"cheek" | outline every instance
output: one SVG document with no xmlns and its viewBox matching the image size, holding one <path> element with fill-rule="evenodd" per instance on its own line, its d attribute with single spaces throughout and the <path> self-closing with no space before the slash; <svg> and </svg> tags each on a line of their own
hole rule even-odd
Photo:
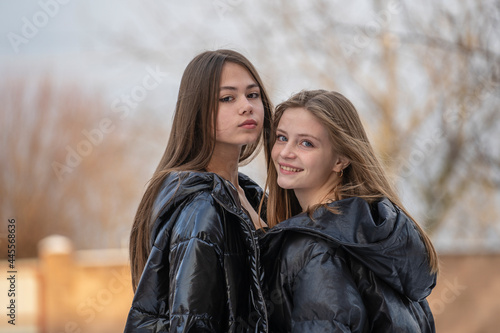
<svg viewBox="0 0 500 333">
<path fill-rule="evenodd" d="M 264 108 L 262 100 L 260 100 L 254 105 L 253 109 L 254 107 L 254 112 L 256 111 L 263 115 L 264 113 Z"/>
<path fill-rule="evenodd" d="M 279 155 L 279 148 L 275 145 L 274 145 L 271 151 L 271 157 L 274 163 L 277 159 Z"/>
<path fill-rule="evenodd" d="M 225 103 L 220 103 L 217 114 L 217 123 L 224 123 L 224 121 L 230 117 L 232 113 L 231 112 L 232 110 L 227 107 L 229 106 Z"/>
<path fill-rule="evenodd" d="M 216 123 L 216 132 L 224 132 L 229 126 L 228 117 L 225 117 L 223 113 L 219 113 Z"/>
<path fill-rule="evenodd" d="M 317 158 L 315 167 L 322 176 L 320 177 L 326 180 L 325 181 L 330 178 L 331 178 L 334 173 L 333 168 L 335 164 L 328 159 L 325 162 L 325 159 L 321 160 Z"/>
<path fill-rule="evenodd" d="M 262 103 L 261 100 L 258 104 L 254 104 L 253 106 L 253 110 L 254 116 L 257 116 L 262 122 L 263 123 L 265 116 L 264 108 Z"/>
</svg>

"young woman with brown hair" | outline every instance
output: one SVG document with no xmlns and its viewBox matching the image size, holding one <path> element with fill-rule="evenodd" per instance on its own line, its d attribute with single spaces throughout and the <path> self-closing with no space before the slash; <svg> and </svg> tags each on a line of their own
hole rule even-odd
<svg viewBox="0 0 500 333">
<path fill-rule="evenodd" d="M 267 332 L 267 317 L 264 298 L 261 289 L 260 252 L 255 231 L 266 225 L 256 212 L 263 194 L 261 188 L 246 176 L 238 173 L 238 164 L 251 160 L 260 144 L 269 135 L 272 106 L 259 76 L 253 65 L 241 54 L 228 50 L 206 51 L 195 57 L 188 65 L 182 77 L 171 133 L 165 152 L 148 186 L 137 211 L 130 238 L 130 255 L 133 287 L 135 294 L 124 332 Z"/>
<path fill-rule="evenodd" d="M 272 159 L 269 163 L 267 185 L 269 191 L 267 216 L 270 229 L 262 239 L 262 258 L 271 305 L 269 311 L 270 332 L 434 332 L 433 318 L 425 298 L 435 285 L 438 261 L 433 245 L 424 231 L 408 214 L 390 183 L 369 142 L 354 106 L 342 94 L 321 90 L 300 92 L 277 106 L 270 143 Z"/>
</svg>

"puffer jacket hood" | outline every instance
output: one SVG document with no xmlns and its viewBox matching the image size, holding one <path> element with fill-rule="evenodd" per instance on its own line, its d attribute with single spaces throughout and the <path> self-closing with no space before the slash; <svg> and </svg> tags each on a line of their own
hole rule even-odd
<svg viewBox="0 0 500 333">
<path fill-rule="evenodd" d="M 328 206 L 340 210 L 339 214 L 331 212 L 323 207 L 316 210 L 311 217 L 303 213 L 281 223 L 267 232 L 263 239 L 263 244 L 269 243 L 271 239 L 285 235 L 284 231 L 294 231 L 312 235 L 340 245 L 349 253 L 395 290 L 414 301 L 420 301 L 429 295 L 436 282 L 437 274 L 431 273 L 428 254 L 414 223 L 399 209 L 386 198 L 371 205 L 361 198 L 354 197 L 329 203 Z M 269 246 L 281 243 L 274 240 Z"/>
</svg>

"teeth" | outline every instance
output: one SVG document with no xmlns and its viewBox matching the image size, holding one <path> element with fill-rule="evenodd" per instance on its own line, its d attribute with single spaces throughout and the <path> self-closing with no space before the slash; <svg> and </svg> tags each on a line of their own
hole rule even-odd
<svg viewBox="0 0 500 333">
<path fill-rule="evenodd" d="M 286 171 L 294 172 L 298 172 L 302 170 L 300 169 L 298 169 L 285 166 L 281 165 L 280 167 L 282 167 L 280 168 Z"/>
</svg>

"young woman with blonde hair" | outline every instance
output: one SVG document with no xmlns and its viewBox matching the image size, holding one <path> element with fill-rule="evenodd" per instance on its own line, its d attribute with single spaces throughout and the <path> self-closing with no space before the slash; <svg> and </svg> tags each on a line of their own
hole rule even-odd
<svg viewBox="0 0 500 333">
<path fill-rule="evenodd" d="M 187 65 L 182 78 L 171 133 L 165 152 L 148 186 L 137 211 L 130 238 L 130 255 L 133 287 L 135 294 L 124 332 L 267 332 L 267 317 L 264 298 L 261 288 L 260 252 L 256 232 L 265 224 L 256 211 L 263 194 L 261 188 L 245 175 L 238 173 L 238 164 L 250 161 L 255 154 L 260 142 L 269 135 L 272 106 L 259 76 L 253 65 L 241 54 L 228 50 L 202 52 Z"/>
<path fill-rule="evenodd" d="M 270 302 L 269 319 L 271 332 L 434 332 L 434 324 L 432 315 L 425 299 L 435 285 L 438 262 L 436 253 L 428 236 L 406 211 L 377 159 L 366 135 L 356 110 L 350 101 L 337 92 L 315 90 L 300 92 L 277 106 L 270 143 L 272 161 L 269 161 L 267 186 L 269 190 L 267 217 L 270 229 L 262 239 L 263 264 Z"/>
</svg>

